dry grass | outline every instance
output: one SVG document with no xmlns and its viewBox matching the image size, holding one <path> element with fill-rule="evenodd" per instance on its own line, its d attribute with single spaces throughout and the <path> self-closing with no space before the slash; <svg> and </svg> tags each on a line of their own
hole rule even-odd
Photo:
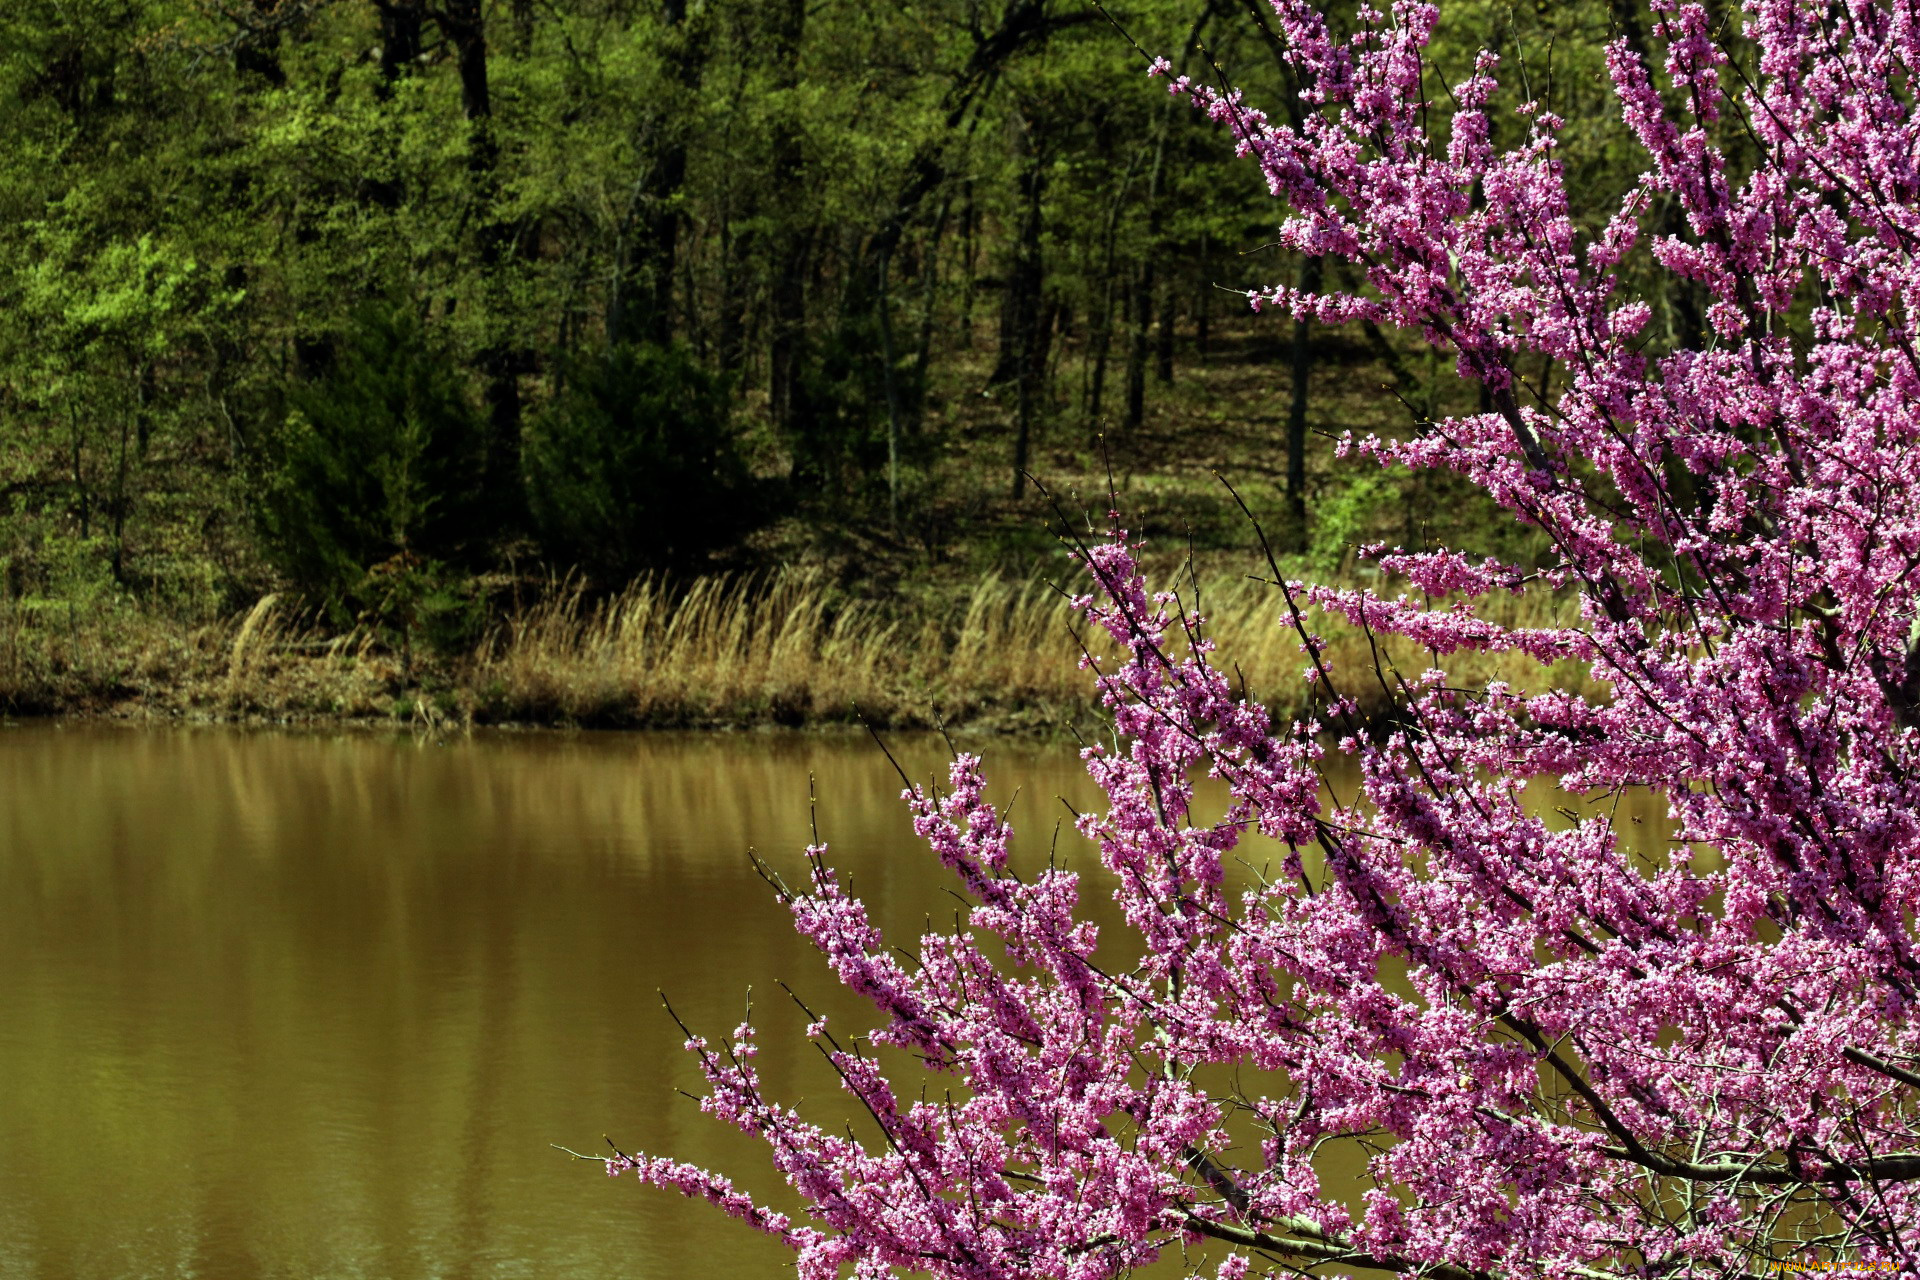
<svg viewBox="0 0 1920 1280">
<path fill-rule="evenodd" d="M 579 589 L 563 588 L 509 622 L 477 661 L 469 679 L 489 701 L 488 711 L 519 719 L 629 724 L 800 723 L 866 718 L 893 724 L 973 719 L 984 706 L 1003 713 L 1047 713 L 1060 706 L 1073 668 L 1062 647 L 1064 611 L 1044 586 L 1013 587 L 986 578 L 942 617 L 838 597 L 818 570 L 790 569 L 748 579 L 702 578 L 677 591 L 661 580 L 643 579 L 610 600 L 591 604 Z"/>
<path fill-rule="evenodd" d="M 592 605 L 578 590 L 561 590 L 508 624 L 467 676 L 490 712 L 510 719 L 622 724 L 815 723 L 863 717 L 886 725 L 979 722 L 1032 729 L 1082 719 L 1091 712 L 1090 677 L 1080 666 L 1085 640 L 1102 660 L 1107 654 L 1051 586 L 986 577 L 944 607 L 916 611 L 888 610 L 868 601 L 837 605 L 823 576 L 803 569 L 751 580 L 701 579 L 680 593 L 646 579 L 611 600 Z M 1204 592 L 1203 602 L 1220 656 L 1254 692 L 1284 714 L 1298 711 L 1306 694 L 1303 657 L 1276 590 L 1242 578 Z M 1470 654 L 1441 663 L 1457 683 L 1477 686 L 1498 678 L 1523 689 L 1578 686 L 1583 673 L 1573 666 L 1544 672 L 1526 658 Z M 1377 689 L 1373 651 L 1357 629 L 1325 619 L 1313 619 L 1329 640 L 1328 662 L 1358 696 Z M 1561 620 L 1567 604 L 1539 595 L 1490 602 L 1502 622 L 1538 626 Z M 1410 676 L 1432 663 L 1402 646 L 1385 646 L 1385 657 Z"/>
<path fill-rule="evenodd" d="M 268 595 L 239 616 L 210 623 L 189 622 L 111 602 L 72 608 L 0 608 L 0 712 L 15 714 L 99 715 L 237 720 L 361 720 L 391 717 L 407 686 L 396 658 L 379 650 L 366 635 L 331 636 L 279 595 Z"/>
<path fill-rule="evenodd" d="M 645 578 L 614 597 L 597 599 L 565 582 L 501 622 L 475 652 L 403 672 L 398 656 L 365 632 L 335 633 L 282 597 L 270 595 L 223 623 L 193 627 L 129 611 L 11 613 L 0 619 L 0 707 L 12 711 L 281 720 L 454 720 L 637 727 L 832 723 L 862 719 L 889 726 L 961 724 L 1018 731 L 1051 731 L 1092 716 L 1091 677 L 1080 665 L 1085 641 L 1104 665 L 1111 653 L 1049 584 L 988 576 L 919 604 L 847 597 L 820 571 L 797 568 L 746 578 L 702 578 L 678 586 Z M 1224 573 L 1216 585 L 1203 581 L 1202 605 L 1223 666 L 1283 716 L 1303 709 L 1305 662 L 1275 589 Z M 1579 687 L 1585 673 L 1573 665 L 1545 672 L 1524 658 L 1459 655 L 1442 664 L 1457 684 L 1476 686 L 1498 678 L 1524 689 Z M 1314 618 L 1329 643 L 1327 659 L 1344 691 L 1380 695 L 1364 635 L 1336 620 Z M 1547 595 L 1484 602 L 1504 622 L 1539 626 L 1561 620 L 1568 605 Z M 1408 677 L 1431 664 L 1427 655 L 1385 645 L 1386 656 Z"/>
<path fill-rule="evenodd" d="M 1005 405 L 977 394 L 987 375 L 984 346 L 977 362 L 954 365 L 954 384 L 934 398 L 949 414 L 928 426 L 948 442 L 929 475 L 925 527 L 908 540 L 859 527 L 824 532 L 791 520 L 753 550 L 763 564 L 797 557 L 832 566 L 678 584 L 643 579 L 609 600 L 561 582 L 506 613 L 472 653 L 421 659 L 414 670 L 365 630 L 343 636 L 289 598 L 271 595 L 219 621 L 182 621 L 99 594 L 91 604 L 8 599 L 0 584 L 0 712 L 323 721 L 443 719 L 632 726 L 850 723 L 856 714 L 889 725 L 961 724 L 1042 732 L 1091 717 L 1090 682 L 1064 601 L 1041 581 L 980 574 L 984 567 L 1038 564 L 1050 551 L 1048 506 L 1033 492 L 1004 496 Z M 1111 484 L 1136 536 L 1159 546 L 1189 545 L 1220 562 L 1245 554 L 1246 519 L 1215 475 L 1232 475 L 1275 535 L 1283 535 L 1281 415 L 1289 390 L 1272 333 L 1251 321 L 1217 325 L 1211 352 L 1182 362 L 1140 429 L 1093 438 L 1064 403 L 1035 442 L 1035 466 L 1070 509 L 1104 510 Z M 1221 661 L 1282 715 L 1302 709 L 1304 661 L 1274 593 L 1223 567 L 1202 593 Z M 1308 424 L 1315 433 L 1393 427 L 1399 404 L 1375 392 L 1384 375 L 1356 336 L 1326 334 Z M 1483 507 L 1416 487 L 1368 512 L 1342 537 L 1480 545 L 1497 532 Z M 1541 672 L 1525 659 L 1463 655 L 1445 664 L 1457 684 L 1578 685 L 1580 671 Z M 1344 624 L 1319 620 L 1342 689 L 1378 696 L 1366 639 Z M 1352 476 L 1319 447 L 1309 456 L 1309 501 L 1329 522 Z M 919 579 L 928 560 L 961 577 L 917 585 L 912 599 L 861 597 L 842 585 Z M 1559 619 L 1564 603 L 1532 596 L 1488 602 L 1503 620 L 1539 625 Z M 1409 676 L 1429 662 L 1396 646 L 1388 652 Z"/>
</svg>

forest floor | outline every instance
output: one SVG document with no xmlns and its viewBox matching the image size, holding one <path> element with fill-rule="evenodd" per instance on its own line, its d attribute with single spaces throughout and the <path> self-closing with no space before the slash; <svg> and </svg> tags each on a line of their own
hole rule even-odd
<svg viewBox="0 0 1920 1280">
<path fill-rule="evenodd" d="M 1155 581 L 1195 586 L 1235 678 L 1282 716 L 1309 710 L 1300 648 L 1268 577 L 1261 537 L 1273 544 L 1288 574 L 1355 582 L 1354 542 L 1463 542 L 1482 552 L 1510 537 L 1443 477 L 1384 483 L 1375 464 L 1334 458 L 1334 436 L 1404 429 L 1409 417 L 1367 346 L 1343 332 L 1319 339 L 1309 404 L 1308 531 L 1293 527 L 1284 492 L 1288 374 L 1280 322 L 1222 332 L 1204 352 L 1182 350 L 1169 386 L 1150 385 L 1143 424 L 1133 432 L 1095 429 L 1084 410 L 1084 372 L 1069 346 L 1027 468 L 1041 485 L 1014 485 L 1007 388 L 985 388 L 986 356 L 931 394 L 924 450 L 911 443 L 898 528 L 869 492 L 865 518 L 789 517 L 763 527 L 734 571 L 672 583 L 643 579 L 620 591 L 596 590 L 575 578 L 527 577 L 491 582 L 487 623 L 471 642 L 438 653 L 371 628 L 328 625 L 316 611 L 275 592 L 228 617 L 180 619 L 125 601 L 0 603 L 0 712 L 259 722 L 725 727 L 869 723 L 892 726 L 960 725 L 1025 732 L 1065 732 L 1094 718 L 1086 636 L 1063 598 L 1079 586 L 1070 543 L 1099 533 L 1110 507 L 1144 544 Z M 1382 663 L 1364 637 L 1321 621 L 1339 666 L 1384 691 L 1374 667 L 1398 665 L 1409 676 L 1431 664 L 1426 655 L 1388 652 Z M 1448 669 L 1459 680 L 1507 679 L 1525 687 L 1569 686 L 1578 672 L 1530 670 L 1479 657 Z M 1498 605 L 1516 621 L 1545 622 L 1566 608 L 1549 597 L 1518 597 Z M 1109 376 L 1107 405 L 1125 402 L 1121 376 Z"/>
</svg>

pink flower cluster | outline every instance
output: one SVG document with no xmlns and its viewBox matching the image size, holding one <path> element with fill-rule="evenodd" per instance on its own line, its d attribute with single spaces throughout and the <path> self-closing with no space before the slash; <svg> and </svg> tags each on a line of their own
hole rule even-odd
<svg viewBox="0 0 1920 1280">
<path fill-rule="evenodd" d="M 1401 0 L 1336 35 L 1309 0 L 1273 0 L 1305 110 L 1297 128 L 1278 124 L 1231 93 L 1172 85 L 1228 128 L 1291 210 L 1285 244 L 1354 263 L 1366 283 L 1357 294 L 1264 293 L 1254 300 L 1334 323 L 1362 316 L 1424 335 L 1486 389 L 1490 411 L 1443 420 L 1413 439 L 1355 442 L 1384 462 L 1463 473 L 1556 548 L 1539 581 L 1580 593 L 1577 625 L 1524 631 L 1489 622 L 1472 603 L 1523 586 L 1521 570 L 1448 551 L 1380 554 L 1402 595 L 1288 584 L 1284 601 L 1326 705 L 1322 720 L 1277 727 L 1215 667 L 1200 617 L 1146 588 L 1125 534 L 1087 552 L 1088 610 L 1122 657 L 1096 677 L 1116 733 L 1085 756 L 1109 803 L 1083 819 L 1128 930 L 1098 948 L 1069 871 L 1017 879 L 975 758 L 956 760 L 945 794 L 909 790 L 917 830 L 974 905 L 955 930 L 896 952 L 813 849 L 811 884 L 786 896 L 797 925 L 881 1017 L 873 1045 L 906 1051 L 953 1083 L 940 1100 L 902 1098 L 868 1047 L 823 1045 L 880 1140 L 862 1144 L 763 1097 L 744 1028 L 718 1050 L 696 1039 L 714 1114 L 764 1138 L 813 1220 L 801 1228 L 687 1166 L 633 1156 L 609 1166 L 710 1201 L 791 1243 L 807 1280 L 842 1274 L 1094 1280 L 1203 1245 L 1220 1280 L 1334 1263 L 1443 1277 L 1745 1275 L 1820 1255 L 1920 1277 L 1920 334 L 1920 2 L 1908 0 L 1751 0 L 1731 22 L 1698 5 L 1654 0 L 1648 57 L 1623 38 L 1607 59 L 1625 120 L 1651 161 L 1604 226 L 1577 224 L 1556 150 L 1560 120 L 1526 101 L 1496 130 L 1499 60 L 1489 53 L 1443 98 L 1425 52 L 1438 10 Z M 1436 652 L 1502 651 L 1589 664 L 1608 697 L 1458 689 L 1433 672 L 1399 684 L 1392 718 L 1363 718 L 1295 607 L 1310 603 Z M 1671 852 L 1632 852 L 1600 803 L 1552 824 L 1522 797 L 1531 782 L 1589 799 L 1645 789 L 1669 806 Z M 1651 298 L 1629 295 L 1621 266 L 1637 254 L 1706 300 L 1700 349 L 1645 352 Z M 1284 868 L 1239 888 L 1227 860 L 1248 830 L 1284 844 Z M 1517 373 L 1546 356 L 1567 370 L 1564 391 L 1544 400 Z M 1218 820 L 1195 814 L 1195 786 L 1211 776 L 1231 795 Z M 1327 787 L 1327 753 L 1351 757 L 1359 786 Z M 1339 1153 L 1362 1172 L 1359 1187 L 1321 1177 Z M 1681 210 L 1654 235 L 1649 209 Z"/>
</svg>

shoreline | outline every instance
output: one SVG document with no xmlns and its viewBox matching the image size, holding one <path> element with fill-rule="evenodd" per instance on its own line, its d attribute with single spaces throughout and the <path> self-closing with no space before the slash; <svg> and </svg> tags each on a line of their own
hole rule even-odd
<svg viewBox="0 0 1920 1280">
<path fill-rule="evenodd" d="M 1040 581 L 1014 582 L 990 575 L 920 606 L 846 598 L 816 572 L 796 568 L 754 578 L 706 578 L 672 586 L 645 579 L 605 598 L 564 590 L 488 622 L 483 635 L 461 651 L 432 653 L 362 629 L 326 631 L 272 594 L 228 620 L 197 624 L 127 612 L 62 627 L 15 628 L 0 639 L 0 715 L 9 718 L 321 727 L 748 732 L 763 728 L 828 732 L 955 730 L 1025 738 L 1066 737 L 1100 723 L 1092 674 L 1083 668 L 1085 632 L 1060 596 Z M 1241 578 L 1206 592 L 1207 630 L 1233 683 L 1284 721 L 1309 713 L 1305 658 L 1267 590 Z M 1472 688 L 1498 679 L 1524 690 L 1585 687 L 1586 674 L 1568 663 L 1544 671 L 1524 657 L 1461 653 L 1444 663 L 1455 682 Z M 1308 622 L 1326 635 L 1325 661 L 1350 689 L 1376 689 L 1374 646 L 1354 628 L 1317 616 Z M 1482 600 L 1481 615 L 1513 625 L 1553 625 L 1565 605 L 1549 596 Z M 1386 661 L 1411 674 L 1432 665 L 1430 654 L 1382 647 Z"/>
</svg>

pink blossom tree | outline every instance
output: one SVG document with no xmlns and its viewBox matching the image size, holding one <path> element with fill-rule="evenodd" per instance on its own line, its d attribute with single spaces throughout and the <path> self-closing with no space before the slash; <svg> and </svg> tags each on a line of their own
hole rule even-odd
<svg viewBox="0 0 1920 1280">
<path fill-rule="evenodd" d="M 1235 94 L 1179 80 L 1172 87 L 1222 123 L 1289 206 L 1286 245 L 1353 264 L 1361 289 L 1308 296 L 1280 287 L 1253 300 L 1333 323 L 1369 317 L 1449 350 L 1491 409 L 1433 423 L 1409 439 L 1351 442 L 1389 465 L 1452 468 L 1548 539 L 1552 562 L 1533 571 L 1448 551 L 1373 550 L 1402 593 L 1282 586 L 1324 714 L 1282 727 L 1231 689 L 1196 614 L 1172 595 L 1149 595 L 1125 534 L 1086 552 L 1088 612 L 1120 654 L 1097 678 L 1115 736 L 1084 755 L 1109 804 L 1084 818 L 1129 931 L 1097 946 L 1074 873 L 1011 874 L 1004 819 L 984 801 L 978 761 L 960 757 L 946 791 L 908 790 L 916 828 L 974 905 L 958 929 L 895 952 L 814 848 L 806 888 L 782 893 L 799 928 L 880 1015 L 869 1045 L 811 1028 L 872 1127 L 870 1141 L 813 1122 L 762 1093 L 748 1026 L 720 1044 L 690 1037 L 711 1087 L 705 1108 L 765 1141 L 811 1221 L 759 1207 L 720 1176 L 662 1158 L 617 1155 L 607 1169 L 705 1198 L 792 1246 L 801 1276 L 1110 1277 L 1172 1252 L 1221 1280 L 1335 1264 L 1440 1277 L 1746 1275 L 1819 1259 L 1920 1276 L 1920 351 L 1920 3 L 1908 0 L 1752 0 L 1732 19 L 1656 0 L 1646 35 L 1608 52 L 1618 104 L 1649 165 L 1604 226 L 1583 229 L 1571 208 L 1550 112 L 1500 95 L 1491 53 L 1448 90 L 1428 54 L 1435 7 L 1401 0 L 1337 36 L 1307 0 L 1273 0 L 1286 56 L 1305 87 L 1299 125 L 1279 125 Z M 1434 652 L 1501 651 L 1587 664 L 1603 696 L 1456 688 L 1436 669 L 1392 682 L 1396 713 L 1369 721 L 1299 611 L 1306 603 Z M 1655 856 L 1630 851 L 1601 804 L 1556 827 L 1522 801 L 1534 779 L 1587 798 L 1645 788 L 1669 807 L 1675 842 Z M 1709 332 L 1698 349 L 1645 354 L 1649 301 L 1629 291 L 1629 258 L 1703 289 Z M 1579 594 L 1579 622 L 1550 630 L 1495 626 L 1473 604 L 1530 582 Z M 938 1100 L 910 1099 L 881 1071 L 876 1045 L 909 1052 L 951 1085 Z M 1284 843 L 1284 869 L 1238 888 L 1225 864 L 1249 830 Z M 1360 1189 L 1325 1178 L 1315 1159 L 1344 1145 L 1365 1153 Z M 1564 390 L 1544 400 L 1520 376 L 1545 356 L 1567 371 Z M 1193 810 L 1198 778 L 1222 779 L 1232 801 L 1217 821 Z M 1328 787 L 1333 755 L 1349 757 L 1357 785 Z M 1685 214 L 1655 235 L 1649 210 L 1665 201 Z"/>
</svg>

